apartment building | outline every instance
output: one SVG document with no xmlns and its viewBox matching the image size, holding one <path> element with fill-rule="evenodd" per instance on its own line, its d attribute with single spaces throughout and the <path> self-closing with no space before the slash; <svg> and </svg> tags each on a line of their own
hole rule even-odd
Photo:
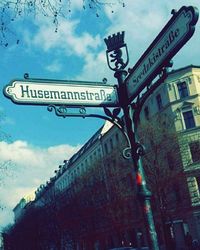
<svg viewBox="0 0 200 250">
<path fill-rule="evenodd" d="M 122 158 L 122 151 L 127 145 L 124 134 L 115 126 L 107 122 L 100 128 L 76 154 L 64 162 L 55 172 L 55 176 L 37 189 L 35 199 L 27 208 L 33 207 L 38 209 L 39 214 L 35 213 L 35 221 L 39 222 L 31 229 L 29 224 L 30 232 L 37 231 L 34 239 L 38 239 L 45 249 L 47 243 L 49 249 L 108 249 L 115 246 L 130 246 L 147 245 L 147 240 L 142 212 L 135 190 L 134 171 L 130 160 Z M 169 168 L 166 173 L 170 175 L 165 180 L 169 187 L 164 191 L 166 195 L 157 196 L 152 192 L 154 218 L 160 246 L 169 245 L 172 239 L 176 242 L 177 249 L 185 248 L 184 236 L 188 231 L 195 239 L 200 240 L 200 66 L 191 65 L 180 69 L 171 71 L 165 80 L 146 101 L 143 107 L 140 118 L 140 125 L 147 123 L 152 124 L 156 117 L 160 117 L 165 127 L 170 128 L 171 133 L 176 135 L 176 145 L 168 152 L 168 148 L 164 143 L 167 139 L 163 139 L 164 148 L 160 154 L 160 162 L 164 164 L 157 167 L 157 175 L 161 168 Z M 24 232 L 19 221 L 11 231 L 15 240 L 20 231 L 31 241 L 33 233 Z M 152 139 L 144 141 L 148 147 L 153 147 Z M 15 209 L 16 217 L 21 212 Z M 50 212 L 47 217 L 47 204 Z M 156 132 L 158 124 L 154 123 Z M 22 247 L 19 243 L 19 249 L 27 249 Z M 20 209 L 20 203 L 15 207 Z M 35 249 L 42 249 L 35 245 Z M 151 179 L 146 171 L 147 178 Z M 163 198 L 157 202 L 158 197 Z"/>
<path fill-rule="evenodd" d="M 174 206 L 174 212 L 172 218 L 167 223 L 169 223 L 169 230 L 171 230 L 172 237 L 175 237 L 178 248 L 184 247 L 184 237 L 188 230 L 193 237 L 193 239 L 200 239 L 200 197 L 199 193 L 200 187 L 199 177 L 200 173 L 200 114 L 199 110 L 200 106 L 200 67 L 191 65 L 180 69 L 171 71 L 164 83 L 160 85 L 145 103 L 140 119 L 143 121 L 151 120 L 158 115 L 167 123 L 167 119 L 170 119 L 170 124 L 167 125 L 178 135 L 178 154 L 173 153 L 174 157 L 179 158 L 179 166 L 182 174 L 181 182 L 174 192 L 177 196 L 179 208 Z M 173 157 L 170 157 L 169 167 L 172 166 Z M 174 193 L 172 189 L 171 194 Z M 185 204 L 183 201 L 185 198 Z"/>
</svg>

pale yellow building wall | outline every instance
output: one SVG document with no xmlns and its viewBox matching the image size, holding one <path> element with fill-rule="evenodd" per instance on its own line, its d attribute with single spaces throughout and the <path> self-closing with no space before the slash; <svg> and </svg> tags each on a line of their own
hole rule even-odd
<svg viewBox="0 0 200 250">
<path fill-rule="evenodd" d="M 153 93 L 149 98 L 144 105 L 141 115 L 141 120 L 145 119 L 144 110 L 145 106 L 149 106 L 150 118 L 158 113 L 162 114 L 166 114 L 172 117 L 174 121 L 174 127 L 175 131 L 180 132 L 182 136 L 181 135 L 181 140 L 179 143 L 183 168 L 185 172 L 189 173 L 187 179 L 189 192 L 191 197 L 191 202 L 192 206 L 196 206 L 200 205 L 200 194 L 195 175 L 200 170 L 200 166 L 199 162 L 193 163 L 191 154 L 189 146 L 189 142 L 194 141 L 200 140 L 200 68 L 196 67 L 186 67 L 176 71 L 172 71 L 167 78 Z M 184 120 L 182 112 L 192 110 L 196 126 L 194 128 L 186 129 Z M 180 98 L 177 83 L 181 82 L 185 81 L 187 84 L 189 94 L 190 95 L 184 98 Z M 156 101 L 156 97 L 159 93 L 162 98 L 163 107 L 159 112 L 158 110 Z"/>
<path fill-rule="evenodd" d="M 182 70 L 171 72 L 165 81 L 165 82 L 160 85 L 153 93 L 144 104 L 142 113 L 141 114 L 141 120 L 145 119 L 144 108 L 148 105 L 150 114 L 152 117 L 158 113 L 165 113 L 174 118 L 174 123 L 176 131 L 180 131 L 185 130 L 185 126 L 182 114 L 182 109 L 183 105 L 187 105 L 187 103 L 191 103 L 191 109 L 192 107 L 196 127 L 200 126 L 200 68 L 187 68 Z M 178 93 L 177 83 L 182 81 L 186 82 L 188 87 L 189 95 L 188 97 L 180 99 L 179 92 Z M 159 112 L 156 101 L 156 97 L 159 93 L 162 99 L 163 107 Z M 190 110 L 190 106 L 184 108 L 186 109 Z"/>
</svg>

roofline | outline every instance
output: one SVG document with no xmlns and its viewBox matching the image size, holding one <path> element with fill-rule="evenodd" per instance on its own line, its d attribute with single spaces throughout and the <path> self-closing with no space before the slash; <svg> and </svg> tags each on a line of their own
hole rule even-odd
<svg viewBox="0 0 200 250">
<path fill-rule="evenodd" d="M 176 69 L 171 70 L 168 74 L 169 75 L 173 74 L 180 71 L 191 68 L 196 68 L 200 69 L 200 65 L 196 65 L 190 64 L 192 65 L 188 65 L 184 67 Z"/>
<path fill-rule="evenodd" d="M 91 148 L 91 147 L 93 144 L 90 145 L 90 147 L 87 147 L 95 137 L 101 134 L 101 131 L 104 125 L 103 125 L 89 138 L 91 139 L 87 139 L 89 140 L 85 142 L 87 143 L 83 143 L 85 144 L 74 154 L 70 157 L 69 162 L 70 164 L 71 162 L 70 166 L 71 165 L 75 162 L 76 162 L 77 159 L 76 158 L 73 162 L 73 160 L 78 154 L 82 155 L 87 151 L 83 150 L 87 148 Z M 80 153 L 82 150 L 83 152 L 80 154 Z"/>
</svg>

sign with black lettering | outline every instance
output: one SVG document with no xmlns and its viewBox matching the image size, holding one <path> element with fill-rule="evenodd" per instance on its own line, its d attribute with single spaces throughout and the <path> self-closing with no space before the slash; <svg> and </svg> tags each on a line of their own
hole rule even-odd
<svg viewBox="0 0 200 250">
<path fill-rule="evenodd" d="M 53 104 L 73 106 L 73 107 L 82 105 L 84 106 L 99 107 L 103 106 L 114 107 L 118 106 L 118 99 L 117 92 L 116 88 L 110 85 L 94 82 L 60 81 L 33 80 L 28 80 L 13 80 L 10 85 L 9 85 L 4 88 L 4 95 L 9 98 L 15 103 L 22 104 L 45 105 Z"/>
<path fill-rule="evenodd" d="M 176 54 L 191 37 L 193 35 L 198 18 L 198 9 L 194 7 L 190 6 L 189 7 L 183 6 L 179 11 L 174 13 L 173 16 L 148 48 L 141 57 L 135 65 L 129 72 L 129 74 L 125 81 L 127 86 L 128 94 L 130 102 L 159 74 L 166 63 L 170 61 L 172 57 Z"/>
</svg>

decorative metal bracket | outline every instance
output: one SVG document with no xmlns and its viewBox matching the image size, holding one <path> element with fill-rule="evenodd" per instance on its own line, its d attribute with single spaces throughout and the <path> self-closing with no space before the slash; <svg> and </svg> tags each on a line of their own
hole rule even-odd
<svg viewBox="0 0 200 250">
<path fill-rule="evenodd" d="M 135 146 L 136 146 L 135 151 L 137 156 L 137 160 L 138 159 L 145 154 L 145 149 L 144 145 L 143 145 L 139 142 L 137 142 Z"/>
<path fill-rule="evenodd" d="M 127 142 L 127 146 L 123 151 L 123 156 L 125 159 L 129 159 L 132 157 L 131 156 L 130 149 L 131 151 L 130 141 L 128 136 L 124 128 L 124 123 L 122 119 L 118 117 L 119 113 L 121 112 L 121 108 L 116 108 L 111 111 L 111 110 L 105 107 L 104 106 L 104 111 L 105 115 L 95 114 L 89 113 L 88 114 L 86 109 L 84 106 L 76 107 L 69 107 L 64 105 L 60 106 L 53 105 L 49 105 L 47 108 L 48 111 L 51 112 L 54 110 L 56 115 L 60 117 L 66 118 L 67 117 L 80 117 L 84 118 L 89 117 L 99 118 L 105 120 L 106 120 L 117 126 L 123 134 L 124 135 Z M 74 112 L 70 111 L 70 108 L 76 110 L 76 112 Z"/>
</svg>

